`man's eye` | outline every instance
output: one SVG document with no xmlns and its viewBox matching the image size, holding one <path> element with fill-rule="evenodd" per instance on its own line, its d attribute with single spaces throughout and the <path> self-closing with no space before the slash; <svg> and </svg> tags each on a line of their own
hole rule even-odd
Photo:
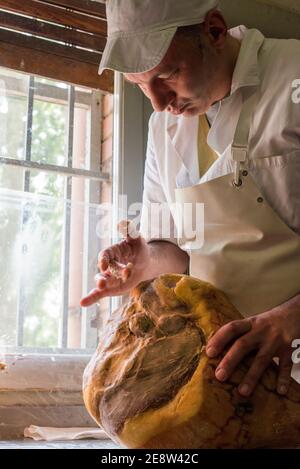
<svg viewBox="0 0 300 469">
<path fill-rule="evenodd" d="M 165 80 L 170 80 L 174 78 L 178 75 L 179 69 L 177 69 L 173 71 Z"/>
</svg>

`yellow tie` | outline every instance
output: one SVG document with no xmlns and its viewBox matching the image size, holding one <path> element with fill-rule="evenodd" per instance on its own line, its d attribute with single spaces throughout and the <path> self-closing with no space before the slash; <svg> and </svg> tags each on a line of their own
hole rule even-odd
<svg viewBox="0 0 300 469">
<path fill-rule="evenodd" d="M 209 125 L 205 114 L 199 116 L 198 137 L 198 153 L 199 169 L 200 177 L 202 177 L 218 157 L 214 150 L 209 146 L 207 142 L 207 138 L 209 130 Z"/>
</svg>

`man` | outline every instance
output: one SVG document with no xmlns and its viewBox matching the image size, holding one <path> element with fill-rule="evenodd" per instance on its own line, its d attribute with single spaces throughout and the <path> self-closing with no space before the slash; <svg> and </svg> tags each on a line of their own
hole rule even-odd
<svg viewBox="0 0 300 469">
<path fill-rule="evenodd" d="M 216 370 L 216 378 L 225 382 L 246 354 L 255 350 L 256 358 L 239 387 L 241 395 L 249 396 L 266 368 L 274 357 L 279 357 L 278 392 L 286 395 L 290 381 L 292 342 L 300 336 L 300 106 L 292 98 L 295 84 L 300 77 L 300 42 L 295 40 L 281 40 L 265 39 L 259 31 L 239 27 L 229 32 L 215 0 L 163 0 L 157 3 L 149 0 L 107 0 L 109 37 L 99 70 L 107 68 L 123 72 L 126 79 L 139 86 L 151 102 L 155 111 L 150 120 L 143 200 L 146 207 L 154 203 L 166 203 L 170 207 L 168 216 L 174 228 L 174 237 L 165 237 L 159 225 L 155 226 L 155 235 L 147 233 L 146 209 L 142 215 L 141 236 L 136 238 L 129 237 L 100 253 L 97 286 L 81 303 L 88 306 L 103 297 L 123 294 L 140 281 L 168 272 L 186 273 L 190 265 L 190 274 L 210 282 L 223 289 L 246 319 L 228 324 L 219 330 L 207 345 L 207 355 L 215 357 L 226 347 L 231 346 Z M 203 247 L 177 235 L 178 221 L 171 209 L 173 202 L 204 203 L 205 240 Z M 128 281 L 124 282 L 109 272 L 108 265 L 112 259 L 124 264 L 131 262 L 134 267 Z"/>
</svg>

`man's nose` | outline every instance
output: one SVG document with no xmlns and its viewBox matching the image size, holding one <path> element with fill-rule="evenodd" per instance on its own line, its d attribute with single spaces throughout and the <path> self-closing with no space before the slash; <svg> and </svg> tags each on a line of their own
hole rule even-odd
<svg viewBox="0 0 300 469">
<path fill-rule="evenodd" d="M 150 100 L 153 108 L 155 111 L 160 112 L 164 111 L 176 98 L 176 93 L 173 91 L 164 86 L 161 86 L 149 85 L 145 93 Z"/>
</svg>

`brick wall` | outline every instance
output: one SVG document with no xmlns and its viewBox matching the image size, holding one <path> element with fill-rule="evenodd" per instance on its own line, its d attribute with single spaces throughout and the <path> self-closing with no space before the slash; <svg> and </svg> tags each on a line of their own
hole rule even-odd
<svg viewBox="0 0 300 469">
<path fill-rule="evenodd" d="M 111 172 L 112 156 L 113 130 L 113 96 L 108 94 L 103 96 L 102 105 L 102 131 L 101 154 L 101 170 L 105 172 Z M 109 190 L 109 187 L 104 188 Z M 107 186 L 111 186 L 108 183 Z"/>
</svg>

